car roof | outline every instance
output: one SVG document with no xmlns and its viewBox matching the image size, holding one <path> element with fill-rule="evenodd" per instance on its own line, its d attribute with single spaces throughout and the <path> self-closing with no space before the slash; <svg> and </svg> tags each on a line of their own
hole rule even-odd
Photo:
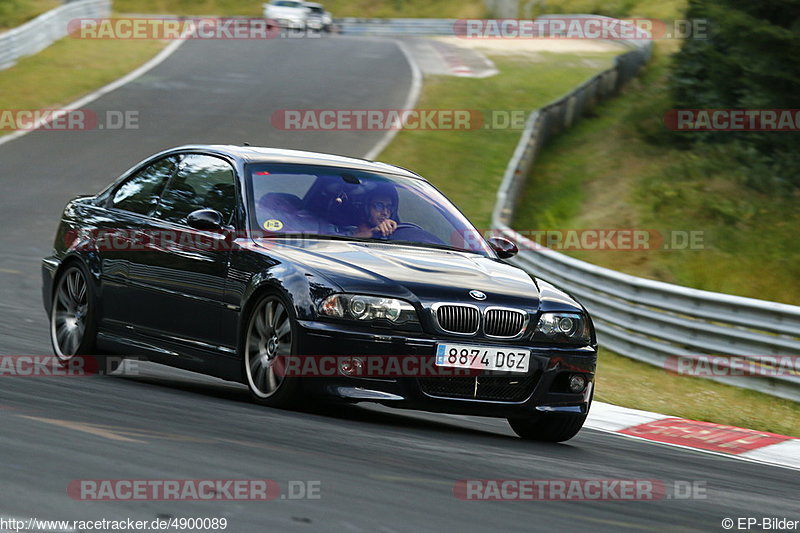
<svg viewBox="0 0 800 533">
<path fill-rule="evenodd" d="M 368 171 L 388 173 L 419 179 L 424 179 L 419 175 L 404 168 L 384 163 L 357 158 L 325 153 L 277 148 L 228 145 L 185 145 L 168 150 L 164 153 L 195 151 L 218 154 L 241 160 L 246 164 L 259 163 L 281 163 L 319 165 Z"/>
</svg>

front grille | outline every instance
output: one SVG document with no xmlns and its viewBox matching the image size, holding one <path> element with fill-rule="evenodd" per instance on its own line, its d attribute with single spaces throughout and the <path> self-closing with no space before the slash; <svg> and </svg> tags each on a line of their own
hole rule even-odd
<svg viewBox="0 0 800 533">
<path fill-rule="evenodd" d="M 473 334 L 478 331 L 480 319 L 480 314 L 477 308 L 469 306 L 459 305 L 442 305 L 436 311 L 436 318 L 439 325 L 442 330 L 452 333 L 467 334 Z"/>
<path fill-rule="evenodd" d="M 454 398 L 473 398 L 475 378 L 467 377 L 431 377 L 429 378 L 420 378 L 419 383 L 424 393 L 432 396 Z"/>
<path fill-rule="evenodd" d="M 527 314 L 522 311 L 507 309 L 490 309 L 486 311 L 484 321 L 484 330 L 485 334 L 495 337 L 513 338 L 521 334 L 526 325 Z"/>
<path fill-rule="evenodd" d="M 539 378 L 539 371 L 532 375 L 512 376 L 446 377 L 436 377 L 422 378 L 418 380 L 423 393 L 433 397 L 459 399 L 472 399 L 488 401 L 521 402 L 530 397 L 535 388 Z"/>
</svg>

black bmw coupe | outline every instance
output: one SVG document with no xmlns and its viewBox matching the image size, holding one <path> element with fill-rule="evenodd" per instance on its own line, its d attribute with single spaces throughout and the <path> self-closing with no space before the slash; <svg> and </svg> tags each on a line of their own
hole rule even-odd
<svg viewBox="0 0 800 533">
<path fill-rule="evenodd" d="M 503 261 L 518 252 L 514 243 L 501 237 L 484 238 L 455 206 L 425 179 L 407 170 L 376 162 L 311 152 L 236 146 L 186 146 L 161 152 L 134 166 L 99 194 L 70 200 L 61 218 L 52 255 L 43 260 L 43 300 L 50 319 L 50 336 L 55 353 L 65 365 L 77 355 L 114 354 L 140 358 L 247 384 L 254 400 L 270 406 L 291 407 L 314 398 L 334 398 L 351 402 L 370 401 L 403 408 L 507 418 L 515 432 L 527 440 L 564 441 L 581 429 L 592 401 L 597 348 L 593 324 L 585 309 L 565 292 Z"/>
</svg>

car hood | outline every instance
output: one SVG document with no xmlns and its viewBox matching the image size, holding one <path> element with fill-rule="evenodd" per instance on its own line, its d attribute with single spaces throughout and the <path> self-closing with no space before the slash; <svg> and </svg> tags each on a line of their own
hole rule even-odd
<svg viewBox="0 0 800 533">
<path fill-rule="evenodd" d="M 346 292 L 388 295 L 425 302 L 443 301 L 477 303 L 468 293 L 473 289 L 486 293 L 485 304 L 524 306 L 538 308 L 539 290 L 529 275 L 520 269 L 478 254 L 384 243 L 368 243 L 328 240 L 306 240 L 298 244 L 289 244 L 277 239 L 261 239 L 256 242 L 274 259 L 293 262 L 313 270 Z"/>
</svg>

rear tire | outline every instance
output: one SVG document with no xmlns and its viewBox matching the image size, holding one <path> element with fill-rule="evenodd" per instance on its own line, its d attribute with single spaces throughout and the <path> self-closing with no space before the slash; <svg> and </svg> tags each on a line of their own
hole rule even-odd
<svg viewBox="0 0 800 533">
<path fill-rule="evenodd" d="M 94 292 L 88 271 L 82 263 L 76 262 L 67 266 L 58 276 L 56 280 L 50 314 L 50 337 L 52 348 L 61 365 L 65 365 L 76 355 L 94 355 L 97 332 Z"/>
<path fill-rule="evenodd" d="M 299 378 L 281 375 L 280 368 L 275 363 L 281 361 L 280 356 L 296 355 L 297 339 L 297 324 L 293 308 L 281 297 L 274 293 L 269 293 L 258 297 L 248 316 L 240 348 L 242 358 L 244 379 L 254 401 L 260 404 L 280 408 L 295 408 L 300 406 L 302 389 Z"/>
</svg>

